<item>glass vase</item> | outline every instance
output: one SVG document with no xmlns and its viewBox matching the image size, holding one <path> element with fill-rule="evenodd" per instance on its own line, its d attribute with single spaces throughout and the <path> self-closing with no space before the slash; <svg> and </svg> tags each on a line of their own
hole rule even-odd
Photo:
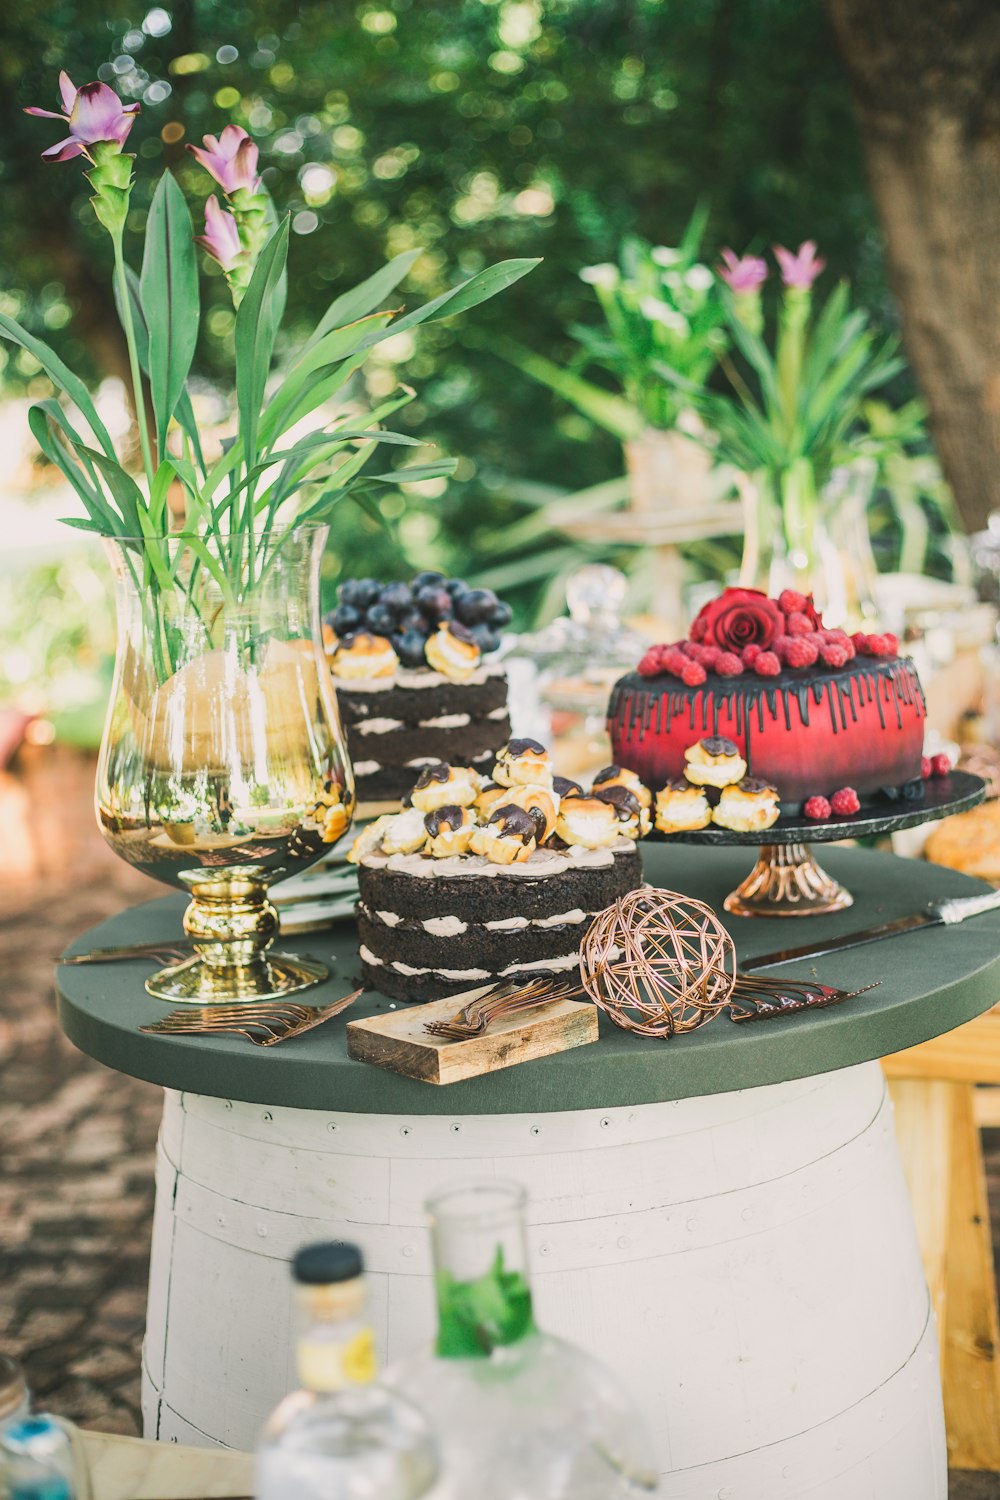
<svg viewBox="0 0 1000 1500">
<path fill-rule="evenodd" d="M 827 626 L 855 630 L 871 624 L 877 613 L 874 595 L 876 569 L 867 526 L 867 508 L 875 477 L 875 465 L 868 459 L 861 459 L 836 469 L 826 483 L 817 487 L 811 464 L 804 460 L 778 472 L 763 471 L 743 477 L 741 485 L 744 513 L 744 544 L 739 583 L 777 597 L 786 587 L 812 596 Z"/>
<path fill-rule="evenodd" d="M 211 1004 L 272 999 L 304 988 L 328 977 L 325 965 L 270 951 L 279 922 L 266 891 L 271 884 L 312 864 L 348 829 L 354 809 L 353 779 L 320 637 L 319 570 L 327 527 L 311 524 L 258 537 L 186 537 L 106 541 L 115 577 L 118 630 L 116 667 L 98 766 L 95 804 L 101 833 L 118 856 L 152 876 L 193 895 L 183 921 L 195 953 L 191 959 L 158 972 L 145 984 L 149 994 L 172 1001 Z"/>
<path fill-rule="evenodd" d="M 534 1317 L 525 1234 L 525 1193 L 517 1184 L 492 1180 L 444 1189 L 429 1201 L 438 1307 L 438 1332 L 435 1350 L 398 1362 L 385 1379 L 422 1408 L 437 1436 L 442 1458 L 441 1500 L 634 1500 L 657 1492 L 655 1464 L 643 1421 L 613 1374 L 580 1348 L 540 1331 Z"/>
</svg>

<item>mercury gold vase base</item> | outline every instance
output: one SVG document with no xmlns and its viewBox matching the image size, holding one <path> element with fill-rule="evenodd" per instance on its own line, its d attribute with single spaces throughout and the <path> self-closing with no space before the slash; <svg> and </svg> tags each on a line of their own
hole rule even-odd
<svg viewBox="0 0 1000 1500">
<path fill-rule="evenodd" d="M 176 1003 L 206 1006 L 272 1000 L 307 989 L 329 978 L 328 966 L 311 959 L 269 951 L 279 928 L 279 915 L 267 896 L 267 887 L 278 872 L 259 866 L 241 866 L 183 872 L 179 877 L 194 898 L 184 915 L 184 929 L 193 942 L 196 954 L 183 962 L 163 968 L 146 981 L 145 988 L 152 997 Z"/>
<path fill-rule="evenodd" d="M 724 907 L 730 914 L 748 917 L 805 917 L 827 914 L 846 909 L 854 903 L 849 891 L 820 867 L 807 844 L 793 842 L 784 844 L 765 844 L 760 847 L 756 864 L 744 881 L 725 899 Z"/>
</svg>

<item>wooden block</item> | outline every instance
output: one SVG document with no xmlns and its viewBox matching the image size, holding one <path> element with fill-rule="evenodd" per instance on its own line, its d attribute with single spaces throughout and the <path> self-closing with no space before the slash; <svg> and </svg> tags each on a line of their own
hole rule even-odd
<svg viewBox="0 0 1000 1500">
<path fill-rule="evenodd" d="M 348 1055 L 420 1081 L 439 1085 L 460 1081 L 596 1041 L 599 1033 L 597 1010 L 591 1003 L 559 999 L 493 1023 L 487 1032 L 461 1042 L 428 1035 L 424 1028 L 429 1021 L 451 1019 L 470 1001 L 486 991 L 482 988 L 435 1002 L 416 1005 L 381 1016 L 352 1021 L 346 1026 Z"/>
<path fill-rule="evenodd" d="M 971 1086 L 955 1086 L 952 1131 L 951 1198 L 948 1231 L 947 1282 L 947 1314 L 943 1345 L 944 1392 L 949 1464 L 951 1468 L 1000 1471 L 1000 1326 L 996 1300 L 985 1174 Z"/>
</svg>

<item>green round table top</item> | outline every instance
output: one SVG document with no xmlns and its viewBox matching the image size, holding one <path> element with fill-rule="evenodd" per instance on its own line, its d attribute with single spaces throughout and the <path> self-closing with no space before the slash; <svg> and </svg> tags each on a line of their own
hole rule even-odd
<svg viewBox="0 0 1000 1500">
<path fill-rule="evenodd" d="M 600 1041 L 448 1086 L 429 1086 L 347 1057 L 345 1020 L 394 1009 L 393 1001 L 369 992 L 342 1017 L 269 1050 L 255 1047 L 241 1037 L 149 1035 L 136 1029 L 168 1012 L 143 990 L 148 961 L 58 968 L 59 1017 L 66 1033 L 80 1049 L 116 1070 L 179 1090 L 268 1105 L 387 1114 L 492 1114 L 629 1106 L 767 1085 L 847 1067 L 909 1047 L 958 1026 L 990 1008 L 1000 997 L 1000 910 L 952 927 L 937 926 L 781 968 L 780 974 L 816 977 L 849 990 L 879 979 L 879 987 L 833 1008 L 736 1026 L 723 1014 L 694 1032 L 669 1040 L 638 1038 L 615 1027 L 602 1016 Z M 858 849 L 832 848 L 822 851 L 822 864 L 854 893 L 854 907 L 832 915 L 794 920 L 727 917 L 740 959 L 889 921 L 944 897 L 982 893 L 983 883 L 931 864 Z M 708 902 L 720 913 L 725 895 L 749 872 L 751 850 L 647 845 L 642 852 L 648 880 Z M 121 913 L 82 936 L 70 950 L 179 937 L 186 897 L 173 895 Z M 298 935 L 283 946 L 331 962 L 332 979 L 302 995 L 304 1002 L 323 1004 L 356 987 L 359 967 L 355 926 L 344 920 L 327 932 Z"/>
</svg>

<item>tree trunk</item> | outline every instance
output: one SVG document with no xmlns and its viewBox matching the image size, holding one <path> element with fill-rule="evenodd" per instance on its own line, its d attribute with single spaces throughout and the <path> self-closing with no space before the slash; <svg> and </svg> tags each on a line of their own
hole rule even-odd
<svg viewBox="0 0 1000 1500">
<path fill-rule="evenodd" d="M 933 437 L 963 520 L 971 530 L 982 527 L 990 510 L 1000 510 L 1000 92 L 1000 5 L 987 0 L 825 0 L 850 78 L 860 121 L 872 191 L 884 226 L 889 279 L 901 307 L 904 342 L 929 410 Z"/>
</svg>

